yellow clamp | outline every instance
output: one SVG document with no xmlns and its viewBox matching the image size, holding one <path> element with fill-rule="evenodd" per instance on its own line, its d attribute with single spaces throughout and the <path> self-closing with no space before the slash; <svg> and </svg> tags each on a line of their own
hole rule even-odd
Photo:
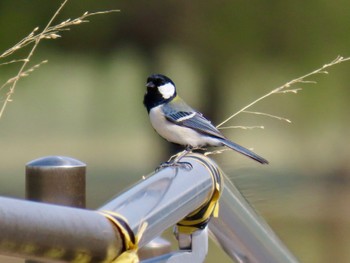
<svg viewBox="0 0 350 263">
<path fill-rule="evenodd" d="M 217 170 L 211 172 L 213 183 L 213 193 L 209 200 L 204 204 L 200 207 L 188 215 L 183 219 L 177 223 L 177 228 L 180 233 L 191 234 L 197 230 L 205 228 L 209 222 L 212 216 L 218 217 L 219 207 L 219 199 L 221 195 L 222 189 L 222 179 L 221 172 Z"/>
<path fill-rule="evenodd" d="M 111 263 L 139 263 L 138 253 L 137 255 L 138 247 L 138 243 L 147 227 L 147 222 L 142 223 L 138 232 L 135 236 L 128 223 L 126 218 L 119 214 L 111 211 L 107 211 L 103 210 L 104 211 L 97 211 L 111 221 L 121 232 L 124 243 L 123 253 L 113 260 Z"/>
</svg>

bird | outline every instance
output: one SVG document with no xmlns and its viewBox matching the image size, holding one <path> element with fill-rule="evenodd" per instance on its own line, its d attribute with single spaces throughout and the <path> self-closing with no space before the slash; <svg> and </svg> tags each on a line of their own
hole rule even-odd
<svg viewBox="0 0 350 263">
<path fill-rule="evenodd" d="M 262 164 L 268 164 L 267 160 L 244 147 L 226 138 L 203 114 L 189 106 L 177 93 L 175 83 L 167 76 L 160 74 L 152 74 L 147 78 L 146 87 L 143 103 L 148 113 L 151 124 L 156 132 L 162 137 L 168 141 L 180 145 L 185 146 L 184 154 L 177 156 L 173 162 L 167 162 L 167 165 L 175 165 L 187 153 L 195 149 L 202 149 L 208 147 L 214 147 L 225 146 L 246 156 Z"/>
</svg>

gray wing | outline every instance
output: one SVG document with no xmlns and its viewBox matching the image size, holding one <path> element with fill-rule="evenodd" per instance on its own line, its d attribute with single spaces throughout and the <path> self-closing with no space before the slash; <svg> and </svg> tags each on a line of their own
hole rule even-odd
<svg viewBox="0 0 350 263">
<path fill-rule="evenodd" d="M 172 107 L 172 105 L 166 105 L 163 109 L 164 114 L 167 120 L 178 125 L 189 128 L 193 129 L 202 134 L 212 136 L 219 138 L 226 139 L 215 126 L 213 126 L 211 122 L 207 119 L 200 113 L 194 110 L 190 107 L 184 103 L 181 108 L 177 107 Z"/>
<path fill-rule="evenodd" d="M 263 164 L 267 164 L 269 162 L 267 160 L 251 151 L 225 138 L 216 127 L 212 125 L 210 121 L 207 119 L 200 113 L 191 108 L 180 99 L 179 99 L 173 104 L 169 103 L 164 105 L 162 109 L 165 117 L 167 120 L 180 126 L 187 127 L 192 129 L 204 135 L 212 136 L 218 138 L 223 144 L 232 149 L 253 159 Z"/>
</svg>

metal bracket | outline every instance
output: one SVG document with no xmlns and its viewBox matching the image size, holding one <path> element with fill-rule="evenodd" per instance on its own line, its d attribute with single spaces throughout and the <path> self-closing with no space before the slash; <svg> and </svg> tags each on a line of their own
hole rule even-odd
<svg viewBox="0 0 350 263">
<path fill-rule="evenodd" d="M 191 234 L 176 233 L 177 230 L 175 228 L 175 233 L 177 237 L 179 244 L 180 250 L 178 251 L 167 254 L 142 261 L 142 263 L 161 263 L 159 262 L 166 263 L 199 263 L 204 262 L 206 256 L 208 252 L 208 232 L 207 227 L 205 229 L 197 231 Z"/>
</svg>

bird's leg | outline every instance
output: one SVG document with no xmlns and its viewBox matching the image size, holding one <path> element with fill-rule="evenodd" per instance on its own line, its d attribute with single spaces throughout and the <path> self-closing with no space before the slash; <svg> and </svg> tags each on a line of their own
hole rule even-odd
<svg viewBox="0 0 350 263">
<path fill-rule="evenodd" d="M 186 146 L 185 150 L 184 150 L 176 155 L 175 159 L 174 157 L 173 163 L 178 163 L 180 160 L 182 158 L 188 153 L 192 151 L 192 147 L 190 146 Z"/>
</svg>

